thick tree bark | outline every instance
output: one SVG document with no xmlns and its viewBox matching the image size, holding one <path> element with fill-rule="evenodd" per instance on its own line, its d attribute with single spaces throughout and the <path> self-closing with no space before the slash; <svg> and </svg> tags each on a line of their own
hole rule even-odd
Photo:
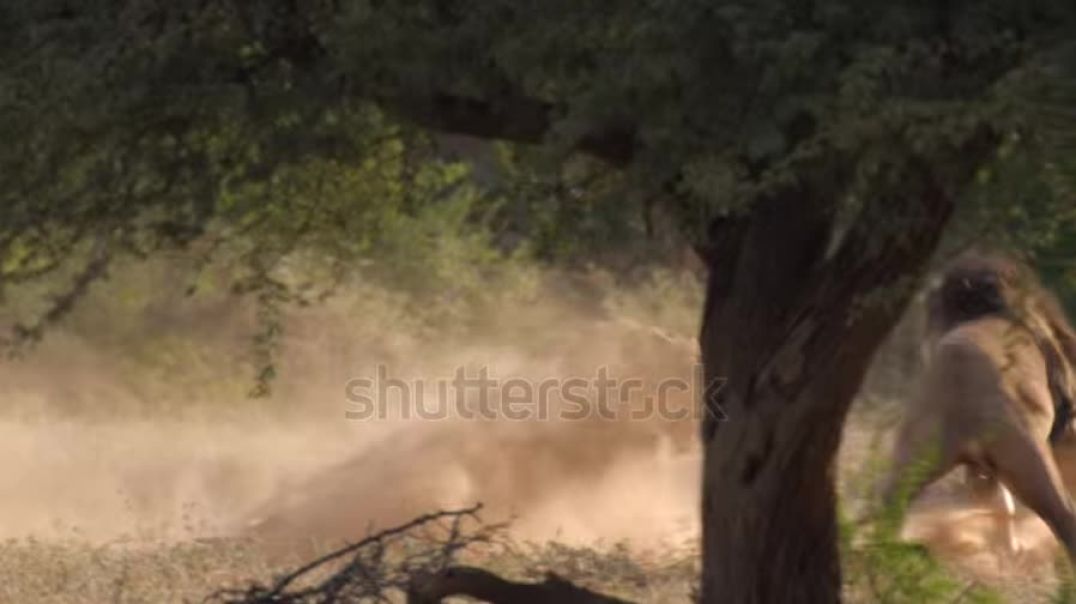
<svg viewBox="0 0 1076 604">
<path fill-rule="evenodd" d="M 951 200 L 926 172 L 918 175 L 926 185 L 916 201 L 876 201 L 833 247 L 831 204 L 805 190 L 790 190 L 763 202 L 749 216 L 722 220 L 714 225 L 709 256 L 711 272 L 701 339 L 706 377 L 721 378 L 722 388 L 706 393 L 706 404 L 715 410 L 704 420 L 703 551 L 702 601 L 708 603 L 825 603 L 839 601 L 841 588 L 834 475 L 834 462 L 846 413 L 862 381 L 872 355 L 900 315 L 912 291 L 910 278 L 922 273 L 953 210 Z M 885 303 L 864 304 L 864 297 L 888 286 Z M 909 229 L 887 224 L 884 218 L 913 221 Z"/>
</svg>

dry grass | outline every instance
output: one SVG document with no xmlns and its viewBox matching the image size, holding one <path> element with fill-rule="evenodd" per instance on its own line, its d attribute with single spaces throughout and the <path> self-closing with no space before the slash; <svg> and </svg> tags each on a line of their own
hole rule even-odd
<svg viewBox="0 0 1076 604">
<path fill-rule="evenodd" d="M 242 588 L 255 581 L 265 581 L 293 569 L 300 561 L 268 560 L 251 542 L 224 540 L 170 544 L 137 543 L 94 545 L 82 541 L 46 542 L 30 540 L 11 540 L 0 545 L 0 601 L 16 603 L 73 604 L 200 602 L 224 588 Z M 690 549 L 638 552 L 623 544 L 591 547 L 573 547 L 554 543 L 505 543 L 486 550 L 477 549 L 461 559 L 467 563 L 487 568 L 509 579 L 540 580 L 545 569 L 552 569 L 574 583 L 641 602 L 668 603 L 688 601 L 696 577 L 696 558 Z"/>
<path fill-rule="evenodd" d="M 0 601 L 18 603 L 90 604 L 152 602 L 200 602 L 210 593 L 222 587 L 239 585 L 253 577 L 269 576 L 282 569 L 268 564 L 249 543 L 217 541 L 167 544 L 135 543 L 94 544 L 78 540 L 46 542 L 24 539 L 7 541 L 0 546 Z"/>
</svg>

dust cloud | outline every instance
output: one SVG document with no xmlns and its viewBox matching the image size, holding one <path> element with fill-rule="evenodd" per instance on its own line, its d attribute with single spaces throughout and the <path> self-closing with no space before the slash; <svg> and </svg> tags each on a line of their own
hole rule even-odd
<svg viewBox="0 0 1076 604">
<path fill-rule="evenodd" d="M 361 290 L 289 316 L 273 396 L 267 400 L 247 400 L 251 368 L 237 376 L 249 340 L 251 310 L 231 302 L 144 304 L 118 327 L 107 319 L 115 310 L 99 300 L 51 332 L 32 356 L 0 365 L 0 459 L 0 539 L 27 537 L 115 542 L 175 541 L 232 536 L 254 537 L 271 552 L 305 555 L 432 510 L 484 503 L 483 518 L 491 522 L 509 520 L 516 539 L 584 543 L 629 541 L 641 547 L 691 544 L 697 536 L 700 462 L 694 416 L 674 420 L 676 411 L 695 412 L 695 391 L 671 391 L 664 416 L 645 405 L 659 384 L 671 381 L 695 386 L 697 283 L 676 284 L 695 292 L 678 299 L 667 296 L 668 287 L 649 292 L 619 291 L 615 302 L 579 304 L 579 297 L 548 290 L 525 304 L 501 304 L 455 330 L 432 328 L 408 319 L 409 310 L 386 295 Z M 588 389 L 582 419 L 554 393 L 547 418 L 509 419 L 504 412 L 502 391 L 492 397 L 497 419 L 465 418 L 458 412 L 439 419 L 402 418 L 400 405 L 389 404 L 385 416 L 349 420 L 348 381 L 386 374 L 412 385 L 449 379 L 461 368 L 471 377 L 483 369 L 502 385 L 511 378 L 532 385 L 583 378 L 590 388 L 602 369 L 620 381 L 638 377 L 641 385 L 627 396 L 613 395 L 611 417 L 594 416 L 599 398 Z M 923 543 L 962 572 L 992 580 L 1041 568 L 1059 551 L 1042 521 L 1022 509 L 1018 529 L 1025 550 L 1015 558 L 1002 551 L 991 505 L 970 500 L 949 482 L 933 487 L 911 511 L 904 537 Z M 846 431 L 841 474 L 871 455 L 862 444 L 871 431 L 853 419 Z M 442 394 L 429 387 L 411 403 L 437 403 Z M 452 401 L 473 412 L 476 402 L 471 395 Z"/>
<path fill-rule="evenodd" d="M 397 523 L 430 510 L 484 503 L 483 520 L 510 520 L 514 537 L 542 541 L 552 539 L 578 543 L 629 541 L 642 545 L 681 544 L 696 535 L 699 459 L 695 439 L 694 392 L 677 387 L 662 396 L 663 408 L 654 407 L 657 385 L 668 381 L 694 388 L 697 351 L 690 334 L 696 309 L 685 304 L 681 334 L 654 326 L 669 318 L 594 306 L 548 292 L 529 304 L 488 312 L 480 323 L 446 331 L 410 323 L 383 300 L 373 304 L 358 293 L 328 302 L 325 307 L 296 310 L 288 321 L 271 401 L 253 401 L 243 398 L 247 376 L 226 375 L 233 362 L 213 359 L 209 345 L 242 355 L 249 312 L 152 309 L 129 321 L 153 323 L 146 329 L 148 343 L 116 342 L 97 332 L 101 310 L 87 310 L 89 317 L 59 326 L 25 359 L 0 365 L 0 387 L 7 405 L 0 414 L 0 538 L 78 538 L 97 542 L 256 537 L 272 551 L 298 552 L 360 538 L 371 529 Z M 427 387 L 423 400 L 411 400 L 412 417 L 400 417 L 406 403 L 394 399 L 383 415 L 348 420 L 348 381 L 380 375 Z M 460 370 L 470 377 L 481 371 L 497 382 L 488 399 L 454 398 L 447 417 L 424 419 L 414 416 L 414 405 L 444 404 L 430 384 L 453 377 Z M 547 382 L 552 388 L 545 417 L 535 417 L 536 404 L 525 405 L 522 419 L 507 418 L 504 386 L 511 379 L 534 387 Z M 593 390 L 598 376 L 619 380 L 638 379 L 639 387 L 624 394 L 612 390 L 604 399 Z M 583 402 L 569 408 L 558 390 L 569 379 L 584 379 Z M 459 410 L 494 409 L 494 419 L 468 418 Z M 152 360 L 131 364 L 132 349 Z M 235 337 L 222 343 L 221 332 Z"/>
</svg>

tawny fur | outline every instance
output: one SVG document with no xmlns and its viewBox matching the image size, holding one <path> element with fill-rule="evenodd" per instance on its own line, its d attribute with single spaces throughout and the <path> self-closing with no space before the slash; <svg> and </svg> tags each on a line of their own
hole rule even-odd
<svg viewBox="0 0 1076 604">
<path fill-rule="evenodd" d="M 885 485 L 885 501 L 896 504 L 901 494 L 911 499 L 925 487 L 960 464 L 970 468 L 969 475 L 985 475 L 987 486 L 996 492 L 1004 534 L 1011 550 L 1020 548 L 1014 533 L 1012 495 L 1044 519 L 1071 557 L 1076 561 L 1076 510 L 1063 484 L 1050 445 L 1072 434 L 1070 417 L 1076 361 L 1076 336 L 1055 299 L 1039 285 L 1030 269 L 1002 255 L 966 254 L 951 265 L 928 300 L 928 329 L 932 344 L 926 373 L 918 396 L 911 401 L 896 442 L 894 468 Z"/>
</svg>

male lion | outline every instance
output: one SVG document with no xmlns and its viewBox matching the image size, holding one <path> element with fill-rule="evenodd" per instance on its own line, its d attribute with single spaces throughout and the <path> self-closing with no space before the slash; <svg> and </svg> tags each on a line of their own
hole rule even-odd
<svg viewBox="0 0 1076 604">
<path fill-rule="evenodd" d="M 1046 522 L 1072 558 L 1076 561 L 1076 510 L 1061 479 L 1050 445 L 1069 434 L 1076 389 L 1076 337 L 1055 298 L 1041 286 L 1030 268 L 1006 256 L 974 252 L 963 255 L 947 268 L 940 284 L 928 298 L 928 330 L 933 346 L 921 389 L 908 408 L 895 445 L 895 464 L 883 490 L 886 504 L 897 504 L 902 494 L 907 501 L 959 464 L 967 467 L 969 476 L 983 475 L 1004 504 L 1001 519 L 1011 551 L 1020 549 L 1014 534 L 1014 505 L 1010 491 Z"/>
</svg>

